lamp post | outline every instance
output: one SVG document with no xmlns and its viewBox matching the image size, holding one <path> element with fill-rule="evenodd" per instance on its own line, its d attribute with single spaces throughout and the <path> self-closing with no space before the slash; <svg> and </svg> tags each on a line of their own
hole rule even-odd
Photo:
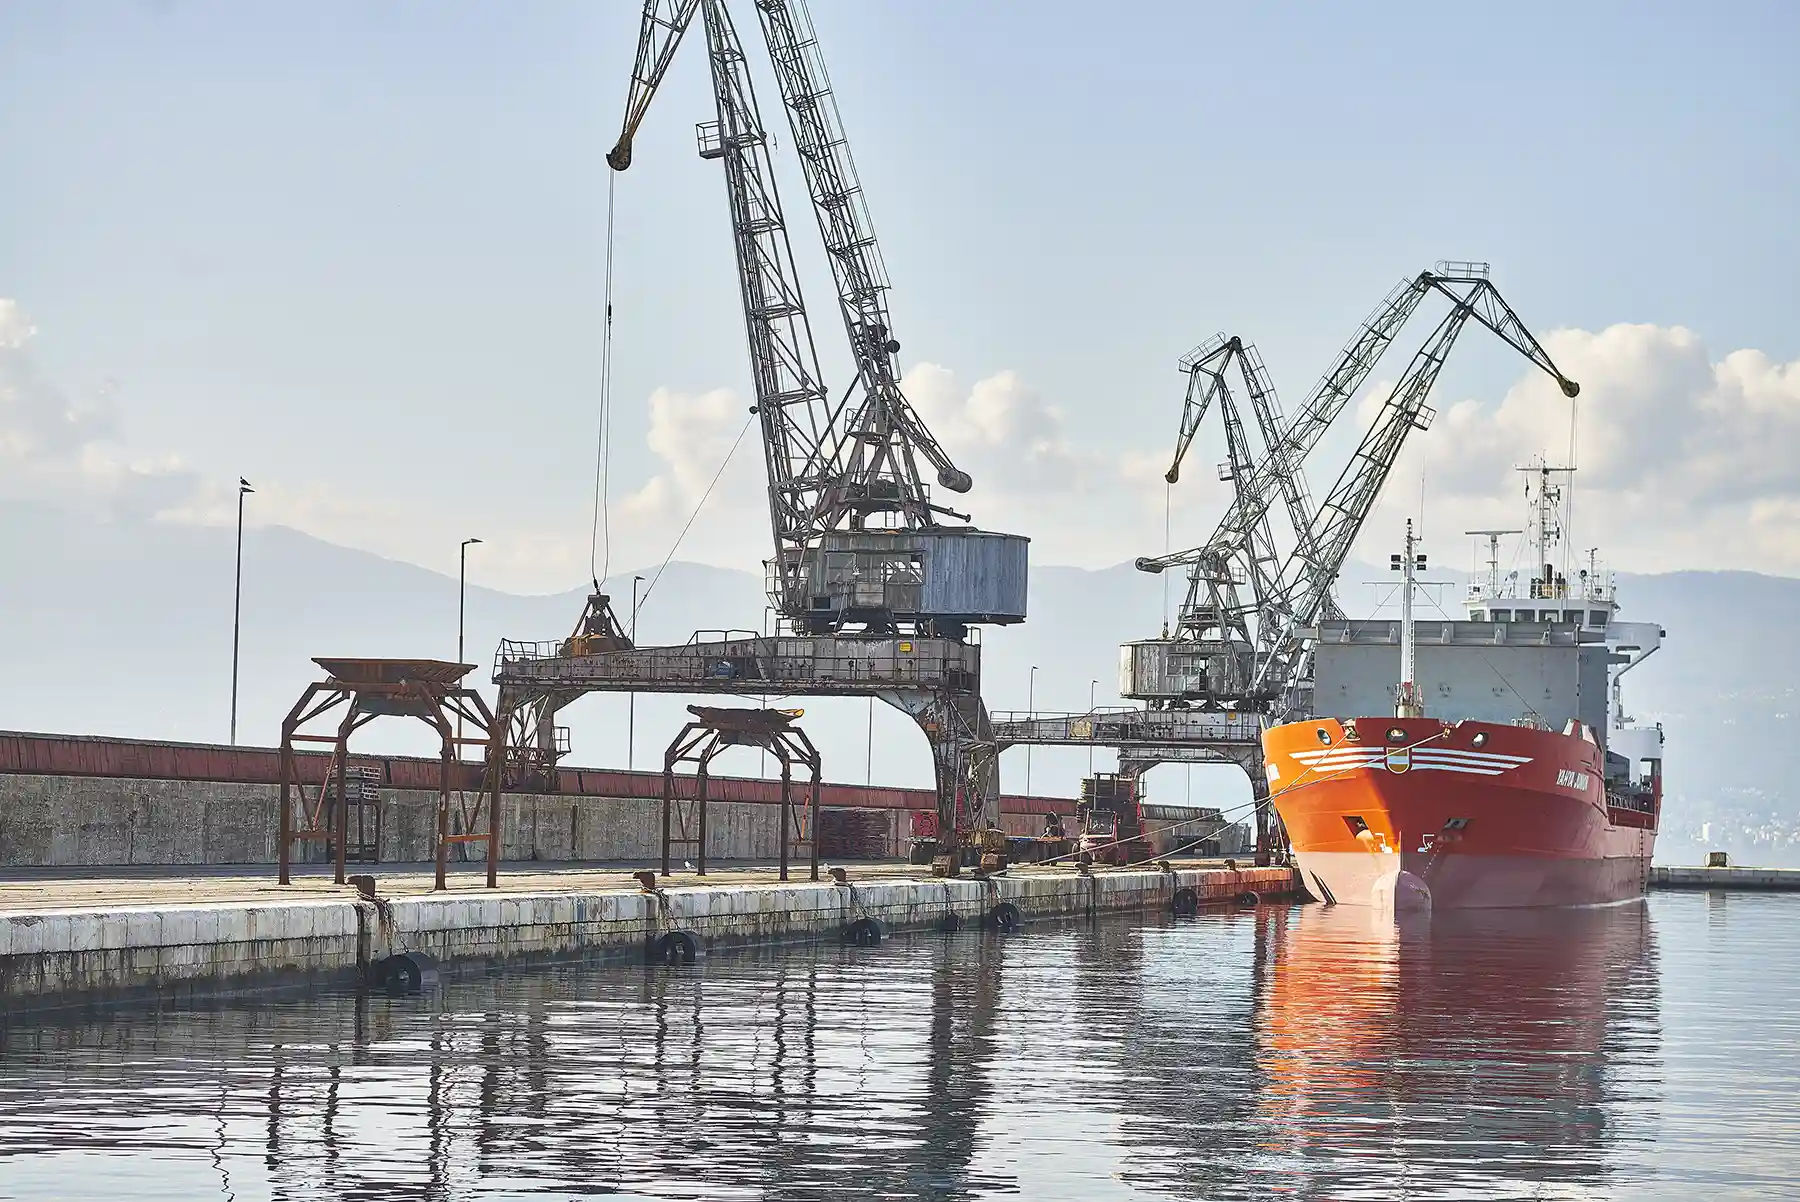
<svg viewBox="0 0 1800 1202">
<path fill-rule="evenodd" d="M 636 646 L 639 602 L 639 584 L 645 579 L 640 575 L 633 575 L 633 581 L 629 636 L 634 650 Z M 628 694 L 628 772 L 634 768 L 635 743 L 635 691 Z"/>
<path fill-rule="evenodd" d="M 469 538 L 462 541 L 459 548 L 459 593 L 457 663 L 462 664 L 464 657 L 464 623 L 466 608 L 466 558 L 468 546 L 482 543 L 480 538 Z M 457 721 L 457 732 L 456 758 L 460 762 L 463 757 L 463 720 L 460 712 Z"/>
<path fill-rule="evenodd" d="M 1090 779 L 1093 775 L 1093 743 L 1094 731 L 1092 721 L 1095 708 L 1095 691 L 1097 687 L 1097 680 L 1091 680 L 1090 684 L 1089 737 L 1088 764 L 1087 773 Z"/>
<path fill-rule="evenodd" d="M 234 747 L 237 743 L 236 732 L 237 722 L 241 612 L 242 545 L 243 537 L 244 496 L 255 491 L 245 478 L 240 477 L 237 500 L 236 564 L 235 570 L 231 692 L 229 728 L 229 741 Z"/>
<path fill-rule="evenodd" d="M 1034 715 L 1034 704 L 1035 674 L 1039 669 L 1037 665 L 1031 665 L 1028 677 L 1028 699 L 1027 708 L 1028 716 Z M 1031 782 L 1032 744 L 1026 743 L 1026 768 L 1025 793 L 1027 797 L 1031 796 Z"/>
</svg>

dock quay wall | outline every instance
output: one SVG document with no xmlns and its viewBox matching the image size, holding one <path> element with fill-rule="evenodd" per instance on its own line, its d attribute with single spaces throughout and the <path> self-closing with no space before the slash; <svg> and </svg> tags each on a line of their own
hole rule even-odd
<svg viewBox="0 0 1800 1202">
<path fill-rule="evenodd" d="M 1652 865 L 1649 884 L 1654 888 L 1800 891 L 1800 869 L 1765 868 L 1748 866 L 1712 867 Z"/>
<path fill-rule="evenodd" d="M 704 952 L 748 943 L 846 937 L 853 924 L 872 919 L 885 932 L 944 928 L 950 916 L 962 925 L 993 924 L 1007 906 L 1020 922 L 1233 901 L 1253 892 L 1263 898 L 1288 897 L 1294 889 L 1291 870 L 1251 868 L 1074 872 L 1033 871 L 984 879 L 873 879 L 865 883 L 751 883 L 521 894 L 462 892 L 366 900 L 349 893 L 342 899 L 0 912 L 0 1010 L 138 993 L 204 993 L 297 976 L 367 979 L 389 956 L 423 951 L 447 968 L 515 959 L 611 954 L 643 958 L 664 934 L 685 934 Z"/>
<path fill-rule="evenodd" d="M 279 796 L 275 750 L 69 736 L 0 733 L 0 868 L 265 864 L 276 862 Z M 509 794 L 502 799 L 503 859 L 544 861 L 643 860 L 660 853 L 661 773 L 563 768 L 554 793 Z M 432 859 L 438 761 L 414 757 L 352 755 L 352 763 L 379 770 L 381 862 L 417 862 Z M 739 777 L 714 777 L 710 785 L 708 855 L 720 859 L 767 859 L 777 855 L 779 782 Z M 910 814 L 936 805 L 929 790 L 822 784 L 821 808 L 863 811 L 871 818 L 856 825 L 860 836 L 886 829 L 885 844 L 863 854 L 902 856 L 910 830 Z M 1014 796 L 1002 799 L 1002 825 L 1015 834 L 1038 834 L 1047 812 L 1073 813 L 1069 799 Z M 327 757 L 311 754 L 301 756 L 306 781 L 323 781 Z M 459 767 L 467 789 L 479 787 L 477 765 Z M 311 858 L 324 858 L 324 845 L 316 844 Z M 803 802 L 805 789 L 795 788 L 795 804 Z"/>
</svg>

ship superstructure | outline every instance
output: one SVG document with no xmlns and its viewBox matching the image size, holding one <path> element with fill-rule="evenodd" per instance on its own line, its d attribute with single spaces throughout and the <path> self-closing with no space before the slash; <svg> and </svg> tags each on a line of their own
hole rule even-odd
<svg viewBox="0 0 1800 1202">
<path fill-rule="evenodd" d="M 1621 621 L 1613 582 L 1590 551 L 1585 568 L 1556 566 L 1568 467 L 1529 466 L 1530 529 L 1472 531 L 1487 542 L 1488 572 L 1471 583 L 1462 614 L 1419 615 L 1413 575 L 1426 564 L 1409 523 L 1404 551 L 1391 561 L 1402 576 L 1399 618 L 1325 620 L 1315 628 L 1315 718 L 1273 727 L 1263 739 L 1271 791 L 1308 886 L 1325 901 L 1468 907 L 1576 904 L 1616 900 L 1642 891 L 1653 851 L 1662 794 L 1662 731 L 1636 725 L 1623 713 L 1621 679 L 1657 649 L 1665 632 L 1654 623 Z M 1524 533 L 1535 561 L 1525 574 L 1500 572 L 1501 539 Z"/>
</svg>

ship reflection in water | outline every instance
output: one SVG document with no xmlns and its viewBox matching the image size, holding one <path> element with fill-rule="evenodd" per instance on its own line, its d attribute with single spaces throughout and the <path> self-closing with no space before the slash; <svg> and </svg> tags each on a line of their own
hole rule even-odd
<svg viewBox="0 0 1800 1202">
<path fill-rule="evenodd" d="M 1273 907 L 1180 920 L 1037 928 L 1005 939 L 967 935 L 896 940 L 879 949 L 801 948 L 708 959 L 697 971 L 568 965 L 458 980 L 429 998 L 392 999 L 343 991 L 8 1020 L 0 1029 L 0 1197 L 934 1199 L 1692 1197 L 1772 1196 L 1789 1187 L 1800 1109 L 1789 1084 L 1800 1070 L 1800 898 L 1691 895 L 1585 911 L 1443 915 L 1416 929 L 1380 925 L 1366 909 Z"/>
<path fill-rule="evenodd" d="M 1654 1121 L 1632 1107 L 1614 1107 L 1629 1090 L 1608 1068 L 1624 1054 L 1654 1055 L 1661 1039 L 1652 924 L 1644 904 L 1564 910 L 1454 911 L 1382 923 L 1368 909 L 1314 907 L 1285 914 L 1259 1015 L 1258 1039 L 1267 1152 L 1290 1169 L 1300 1192 L 1332 1196 L 1364 1176 L 1346 1161 L 1386 1164 L 1396 1183 L 1431 1196 L 1492 1196 L 1495 1181 L 1531 1181 L 1534 1197 L 1590 1197 L 1629 1143 L 1654 1139 Z"/>
</svg>

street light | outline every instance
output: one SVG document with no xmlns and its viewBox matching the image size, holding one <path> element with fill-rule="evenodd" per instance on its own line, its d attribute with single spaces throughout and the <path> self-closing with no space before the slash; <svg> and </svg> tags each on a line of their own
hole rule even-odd
<svg viewBox="0 0 1800 1202">
<path fill-rule="evenodd" d="M 460 666 L 464 659 L 464 622 L 466 607 L 466 556 L 468 547 L 483 542 L 478 538 L 469 538 L 462 541 L 459 548 L 459 594 L 457 662 Z M 459 762 L 463 757 L 463 720 L 459 711 L 457 722 L 457 732 L 456 757 Z"/>
<path fill-rule="evenodd" d="M 1028 677 L 1028 694 L 1027 709 L 1029 715 L 1035 716 L 1035 674 L 1039 669 L 1039 665 L 1031 665 Z M 1032 762 L 1032 744 L 1026 743 L 1026 785 L 1025 792 L 1027 796 L 1031 796 Z"/>
<path fill-rule="evenodd" d="M 237 723 L 241 606 L 241 580 L 244 503 L 244 496 L 255 491 L 245 478 L 240 477 L 237 501 L 236 565 L 235 571 L 232 670 L 229 736 L 231 745 L 237 745 L 236 731 Z"/>
<path fill-rule="evenodd" d="M 634 768 L 635 743 L 635 691 L 628 694 L 628 772 Z M 630 629 L 630 639 L 634 650 L 636 646 L 638 611 L 639 607 L 638 586 L 645 578 L 639 575 L 633 575 Z"/>
<path fill-rule="evenodd" d="M 1097 687 L 1097 680 L 1090 680 L 1089 736 L 1088 765 L 1087 773 L 1090 779 L 1093 775 L 1093 746 L 1094 730 L 1092 720 L 1095 709 L 1095 691 Z"/>
</svg>

